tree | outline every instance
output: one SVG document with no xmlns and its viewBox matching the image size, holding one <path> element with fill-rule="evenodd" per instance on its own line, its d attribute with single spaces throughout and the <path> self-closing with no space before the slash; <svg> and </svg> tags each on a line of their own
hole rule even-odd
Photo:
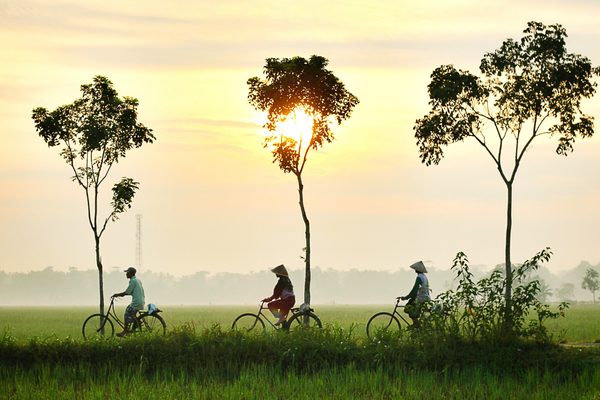
<svg viewBox="0 0 600 400">
<path fill-rule="evenodd" d="M 111 211 L 104 221 L 98 220 L 100 187 L 107 177 L 113 165 L 131 149 L 140 147 L 144 143 L 152 143 L 155 138 L 150 129 L 137 122 L 137 114 L 138 100 L 131 97 L 120 99 L 110 80 L 103 76 L 94 76 L 92 84 L 81 85 L 82 97 L 70 104 L 61 106 L 51 112 L 42 107 L 34 108 L 32 117 L 39 134 L 50 147 L 63 145 L 60 154 L 74 172 L 72 179 L 84 189 L 87 205 L 87 217 L 94 235 L 96 262 L 99 278 L 100 313 L 104 313 L 103 270 L 100 252 L 100 241 L 109 221 L 116 221 L 121 213 L 129 209 L 139 184 L 130 178 L 124 178 L 113 186 L 112 191 Z"/>
<path fill-rule="evenodd" d="M 593 301 L 595 304 L 595 293 L 600 287 L 600 279 L 599 274 L 594 268 L 588 268 L 581 284 L 582 289 L 592 292 L 593 296 Z"/>
<path fill-rule="evenodd" d="M 525 35 L 519 42 L 508 38 L 496 52 L 485 54 L 480 65 L 482 79 L 466 71 L 455 69 L 453 65 L 443 65 L 433 71 L 428 89 L 432 109 L 426 116 L 416 121 L 414 129 L 421 160 L 427 165 L 438 164 L 443 157 L 443 147 L 472 137 L 492 159 L 507 189 L 507 218 L 505 242 L 505 266 L 507 283 L 511 274 L 511 245 L 513 185 L 517 171 L 527 150 L 531 147 L 533 140 L 541 136 L 559 136 L 557 154 L 566 156 L 573 151 L 573 144 L 576 138 L 590 138 L 593 134 L 593 117 L 583 114 L 580 109 L 581 99 L 592 97 L 595 92 L 596 83 L 591 80 L 600 73 L 600 69 L 593 67 L 588 59 L 580 55 L 567 53 L 565 42 L 566 32 L 559 24 L 547 26 L 536 22 L 530 22 L 524 31 Z M 510 313 L 511 305 L 511 285 L 507 284 L 505 290 L 506 311 Z"/>
<path fill-rule="evenodd" d="M 545 280 L 540 278 L 537 276 L 533 279 L 537 279 L 539 282 L 539 291 L 536 296 L 537 299 L 540 303 L 545 304 L 549 303 L 549 298 L 553 296 L 553 291 L 548 284 L 546 284 Z"/>
<path fill-rule="evenodd" d="M 345 86 L 331 71 L 327 70 L 328 60 L 323 57 L 314 55 L 308 60 L 301 57 L 285 58 L 268 58 L 264 68 L 265 80 L 255 77 L 248 79 L 249 90 L 248 101 L 256 110 L 267 113 L 267 122 L 265 126 L 271 134 L 264 140 L 264 148 L 271 147 L 274 161 L 286 173 L 293 173 L 297 178 L 300 208 L 305 227 L 305 274 L 304 303 L 310 304 L 311 259 L 310 226 L 304 203 L 302 173 L 306 164 L 309 151 L 318 149 L 335 139 L 330 126 L 334 121 L 339 125 L 345 120 L 349 119 L 354 108 L 359 102 L 358 98 L 346 90 Z M 278 135 L 278 131 L 288 121 L 295 121 L 302 112 L 311 120 L 310 136 L 307 142 L 303 143 L 302 135 L 296 138 L 282 131 Z"/>
<path fill-rule="evenodd" d="M 559 300 L 564 301 L 572 301 L 574 298 L 574 293 L 575 285 L 571 283 L 562 283 L 560 288 L 557 293 Z"/>
</svg>

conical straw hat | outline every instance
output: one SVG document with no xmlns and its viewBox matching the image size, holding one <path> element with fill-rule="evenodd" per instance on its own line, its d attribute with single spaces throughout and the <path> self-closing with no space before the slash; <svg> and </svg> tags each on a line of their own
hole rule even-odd
<svg viewBox="0 0 600 400">
<path fill-rule="evenodd" d="M 422 273 L 426 273 L 428 272 L 422 261 L 418 261 L 410 266 L 410 268 Z"/>
<path fill-rule="evenodd" d="M 288 277 L 289 277 L 289 275 L 284 265 L 282 264 L 276 267 L 271 270 L 272 272 L 278 275 L 282 275 Z"/>
</svg>

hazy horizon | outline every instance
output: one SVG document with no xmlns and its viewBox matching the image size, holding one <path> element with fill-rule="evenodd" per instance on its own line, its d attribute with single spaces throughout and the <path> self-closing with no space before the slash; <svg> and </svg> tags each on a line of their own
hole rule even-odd
<svg viewBox="0 0 600 400">
<path fill-rule="evenodd" d="M 277 280 L 270 271 L 254 271 L 243 273 L 212 273 L 201 271 L 178 278 L 168 273 L 143 270 L 136 275 L 143 283 L 146 295 L 146 303 L 154 303 L 160 306 L 175 305 L 257 305 L 261 299 L 270 295 Z M 61 306 L 82 305 L 91 306 L 99 304 L 98 285 L 98 271 L 91 269 L 82 271 L 72 268 L 67 272 L 55 271 L 51 266 L 41 271 L 6 273 L 0 270 L 0 306 Z M 314 267 L 312 271 L 311 305 L 394 304 L 396 297 L 408 294 L 415 281 L 414 271 L 407 269 L 395 271 L 356 270 L 344 271 Z M 536 271 L 529 274 L 529 279 L 537 279 L 551 290 L 548 302 L 557 302 L 565 300 L 590 302 L 593 298 L 592 293 L 581 288 L 581 282 L 588 267 L 600 271 L 600 264 L 594 265 L 583 262 L 563 274 L 554 274 L 543 265 Z M 429 268 L 428 277 L 433 298 L 448 290 L 456 290 L 456 272 Z M 112 294 L 124 290 L 128 282 L 123 271 L 124 267 L 111 267 L 103 274 L 105 302 L 109 301 Z M 297 306 L 303 302 L 304 271 L 290 269 L 289 273 L 295 288 Z M 470 269 L 475 281 L 488 276 L 490 272 L 471 264 Z M 560 291 L 565 283 L 573 284 L 573 294 L 566 299 Z M 129 304 L 130 297 L 118 301 L 119 308 Z"/>
<path fill-rule="evenodd" d="M 100 244 L 104 266 L 136 265 L 136 214 L 142 214 L 143 269 L 183 276 L 206 270 L 212 273 L 267 271 L 281 263 L 300 271 L 305 228 L 299 211 L 295 176 L 281 172 L 262 143 L 267 131 L 261 127 L 261 116 L 248 105 L 246 79 L 262 75 L 266 57 L 325 56 L 332 71 L 360 101 L 349 121 L 333 128 L 337 140 L 310 155 L 304 174 L 306 208 L 311 225 L 312 265 L 344 272 L 359 268 L 398 272 L 419 259 L 440 270 L 449 269 L 457 252 L 466 252 L 471 264 L 491 268 L 504 261 L 506 190 L 492 161 L 477 144 L 469 141 L 449 146 L 439 166 L 427 167 L 420 162 L 413 134 L 414 122 L 429 111 L 427 89 L 432 70 L 446 63 L 477 74 L 481 59 L 509 38 L 520 39 L 529 21 L 563 25 L 567 32 L 567 51 L 588 57 L 595 67 L 600 64 L 599 4 L 588 0 L 556 1 L 420 2 L 399 1 L 257 2 L 209 1 L 140 2 L 0 0 L 0 41 L 3 45 L 0 97 L 0 272 L 40 271 L 51 265 L 58 271 L 95 269 L 93 236 L 87 220 L 83 189 L 70 180 L 72 172 L 54 148 L 49 148 L 36 132 L 30 112 L 39 105 L 52 110 L 81 96 L 80 85 L 90 83 L 95 75 L 107 75 L 120 95 L 139 99 L 139 121 L 153 129 L 157 142 L 131 151 L 112 171 L 103 188 L 101 201 L 107 211 L 111 186 L 125 175 L 141 183 L 130 210 L 115 222 L 110 222 Z M 514 184 L 512 262 L 521 263 L 548 246 L 554 254 L 547 267 L 556 274 L 574 267 L 584 260 L 594 265 L 600 262 L 597 231 L 600 224 L 600 156 L 600 136 L 598 132 L 591 139 L 577 140 L 569 157 L 555 155 L 557 138 L 539 137 L 524 158 Z M 582 111 L 595 117 L 599 131 L 600 94 L 582 103 Z"/>
</svg>

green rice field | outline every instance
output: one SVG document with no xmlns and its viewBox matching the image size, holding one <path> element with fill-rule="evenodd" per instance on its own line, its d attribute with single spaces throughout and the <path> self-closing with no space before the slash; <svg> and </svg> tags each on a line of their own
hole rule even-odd
<svg viewBox="0 0 600 400">
<path fill-rule="evenodd" d="M 77 340 L 82 339 L 81 330 L 83 322 L 89 315 L 99 312 L 97 307 L 0 307 L 0 333 L 9 330 L 12 336 L 18 340 L 27 340 L 32 337 L 40 339 L 55 337 L 61 339 L 69 337 Z M 236 316 L 246 312 L 257 313 L 257 306 L 170 306 L 160 307 L 163 311 L 162 315 L 168 326 L 176 326 L 184 324 L 192 324 L 199 329 L 210 327 L 216 324 L 229 328 Z M 600 342 L 600 306 L 580 305 L 569 307 L 564 318 L 547 321 L 546 326 L 557 335 L 564 331 L 564 341 L 571 343 L 591 343 Z M 334 324 L 353 331 L 356 336 L 365 335 L 365 327 L 368 320 L 375 312 L 393 310 L 393 305 L 320 305 L 314 306 L 316 313 L 324 324 Z M 117 307 L 117 313 L 121 318 L 125 307 Z"/>
<path fill-rule="evenodd" d="M 55 337 L 62 339 L 69 337 L 77 340 L 82 339 L 81 329 L 84 321 L 91 314 L 98 313 L 98 307 L 0 307 L 0 331 L 9 330 L 12 336 L 18 340 L 27 340 L 32 337 L 36 337 L 40 339 Z M 259 304 L 255 306 L 172 306 L 160 307 L 164 312 L 160 314 L 166 321 L 168 326 L 178 326 L 184 324 L 193 324 L 198 330 L 218 324 L 228 329 L 239 314 L 250 312 L 257 313 Z M 324 324 L 338 324 L 343 327 L 348 328 L 355 326 L 354 330 L 357 335 L 365 335 L 365 323 L 375 313 L 382 310 L 393 311 L 393 305 L 365 305 L 335 306 L 315 306 L 316 312 Z M 117 313 L 121 319 L 126 306 L 116 307 Z"/>
<path fill-rule="evenodd" d="M 365 326 L 370 316 L 379 311 L 392 311 L 393 305 L 346 306 L 340 305 L 314 306 L 325 327 L 322 331 L 284 334 L 268 329 L 266 333 L 252 334 L 235 333 L 229 329 L 234 318 L 244 312 L 257 312 L 257 306 L 233 306 L 161 307 L 169 331 L 165 337 L 141 337 L 85 342 L 81 334 L 81 325 L 87 316 L 98 311 L 93 307 L 0 307 L 0 399 L 383 399 L 600 399 L 600 348 L 594 344 L 600 341 L 600 307 L 579 305 L 568 309 L 565 318 L 549 321 L 547 325 L 566 344 L 541 347 L 535 344 L 503 347 L 474 345 L 458 346 L 424 341 L 407 345 L 402 334 L 370 339 L 365 336 Z M 124 307 L 119 307 L 117 313 L 122 314 Z"/>
</svg>

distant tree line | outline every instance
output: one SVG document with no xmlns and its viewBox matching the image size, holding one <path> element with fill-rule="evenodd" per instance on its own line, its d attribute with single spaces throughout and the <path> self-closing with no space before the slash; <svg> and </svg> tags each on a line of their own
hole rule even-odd
<svg viewBox="0 0 600 400">
<path fill-rule="evenodd" d="M 276 280 L 269 270 L 246 273 L 220 273 L 212 274 L 206 271 L 200 271 L 193 274 L 179 277 L 166 273 L 156 273 L 149 270 L 142 270 L 138 274 L 144 285 L 147 302 L 163 305 L 252 305 L 271 293 Z M 14 273 L 0 272 L 0 306 L 16 306 L 97 305 L 98 288 L 96 280 L 97 270 L 82 271 L 72 267 L 68 272 L 57 271 L 48 266 L 45 270 Z M 397 296 L 407 295 L 414 283 L 415 276 L 412 270 L 400 268 L 396 271 L 353 270 L 343 271 L 314 267 L 313 275 L 313 304 L 392 304 Z M 590 293 L 581 288 L 581 282 L 589 268 L 600 269 L 600 264 L 593 266 L 587 262 L 582 262 L 579 266 L 560 274 L 554 274 L 545 268 L 540 268 L 531 279 L 539 279 L 545 289 L 543 301 L 551 302 L 566 301 L 593 301 Z M 455 277 L 451 271 L 429 267 L 430 283 L 434 297 L 444 291 L 455 288 Z M 106 273 L 105 286 L 110 293 L 124 290 L 128 282 L 123 271 L 126 267 L 114 267 Z M 289 272 L 298 292 L 302 293 L 303 270 L 293 270 Z M 490 272 L 473 268 L 474 275 L 481 277 Z M 297 301 L 301 304 L 301 296 L 297 296 Z M 123 305 L 129 300 L 125 299 Z"/>
</svg>

